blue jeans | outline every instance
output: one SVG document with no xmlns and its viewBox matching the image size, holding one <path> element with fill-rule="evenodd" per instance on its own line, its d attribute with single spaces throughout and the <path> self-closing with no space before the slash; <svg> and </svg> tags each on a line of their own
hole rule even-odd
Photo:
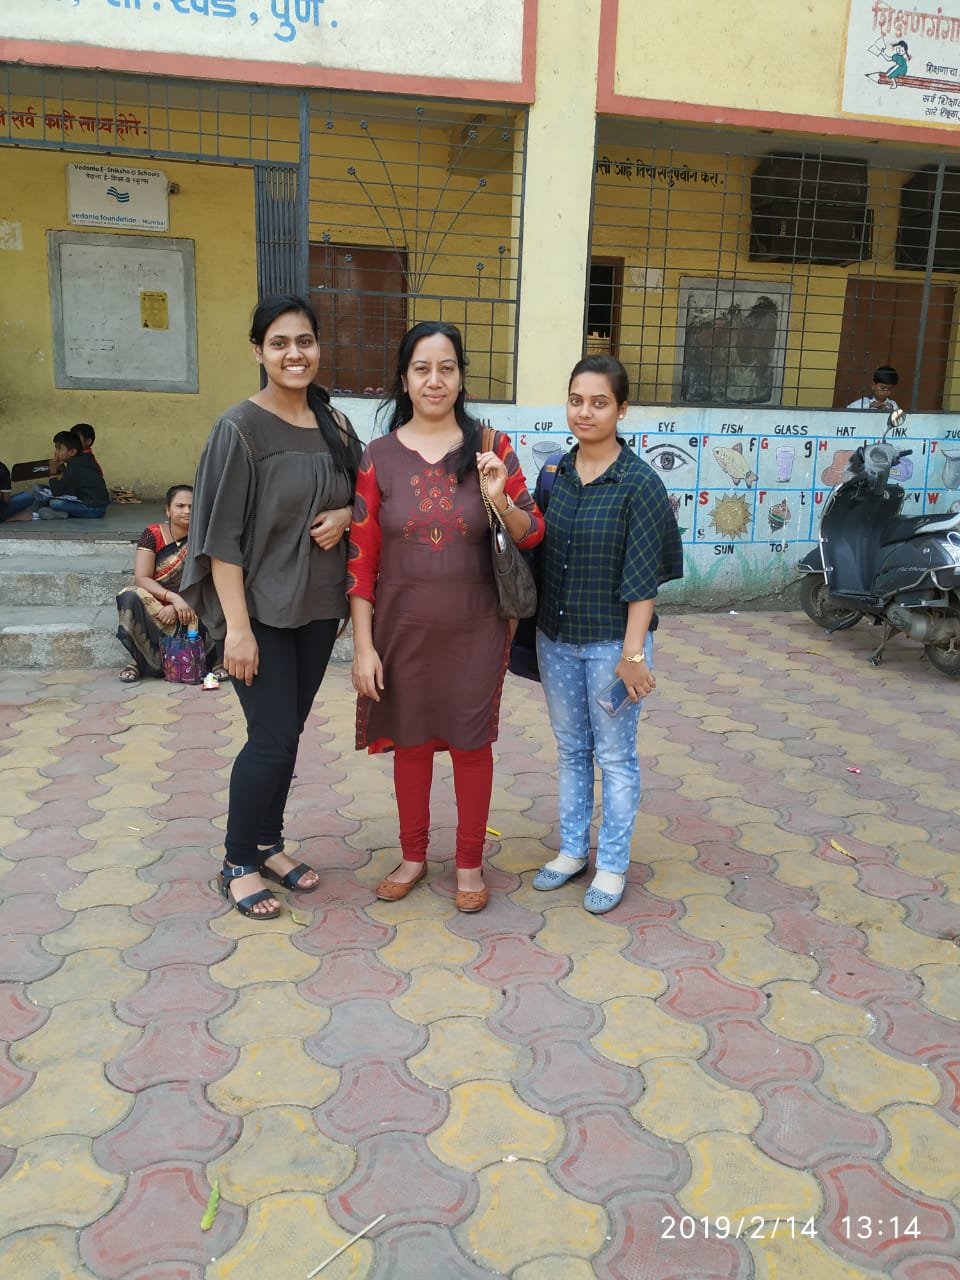
<svg viewBox="0 0 960 1280">
<path fill-rule="evenodd" d="M 589 855 L 591 821 L 594 807 L 594 761 L 600 770 L 603 811 L 597 846 L 596 869 L 623 875 L 628 869 L 633 829 L 641 795 L 641 778 L 636 739 L 642 702 L 628 707 L 613 718 L 598 705 L 595 699 L 612 680 L 622 652 L 622 641 L 575 645 L 552 641 L 538 630 L 536 647 L 551 726 L 557 739 L 559 763 L 560 852 L 577 860 Z M 652 671 L 653 637 L 649 633 L 643 650 Z"/>
<path fill-rule="evenodd" d="M 30 507 L 34 501 L 32 493 L 27 492 L 15 493 L 5 502 L 0 502 L 0 522 L 6 521 Z"/>
<path fill-rule="evenodd" d="M 42 487 L 35 490 L 32 496 L 38 506 L 49 506 L 51 510 L 64 512 L 72 518 L 93 519 L 100 519 L 105 517 L 107 508 L 88 505 L 73 497 L 60 497 L 48 496 Z"/>
</svg>

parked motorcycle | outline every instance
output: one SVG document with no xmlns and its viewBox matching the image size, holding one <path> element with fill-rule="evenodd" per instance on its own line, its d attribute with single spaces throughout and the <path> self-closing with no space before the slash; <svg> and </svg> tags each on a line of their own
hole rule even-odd
<svg viewBox="0 0 960 1280">
<path fill-rule="evenodd" d="M 875 667 L 880 664 L 887 641 L 899 631 L 921 644 L 931 665 L 944 675 L 960 680 L 960 512 L 941 515 L 902 516 L 904 489 L 889 479 L 892 468 L 913 450 L 901 450 L 886 438 L 892 428 L 901 426 L 907 416 L 899 409 L 890 414 L 881 442 L 861 445 L 851 457 L 839 484 L 833 489 L 826 502 L 820 524 L 819 545 L 798 563 L 802 574 L 800 604 L 809 618 L 830 633 L 849 629 L 866 616 L 883 627 L 882 638 L 869 659 Z"/>
</svg>

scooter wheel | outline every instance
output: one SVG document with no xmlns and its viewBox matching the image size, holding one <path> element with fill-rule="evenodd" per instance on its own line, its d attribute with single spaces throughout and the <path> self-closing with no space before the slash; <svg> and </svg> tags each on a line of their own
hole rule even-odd
<svg viewBox="0 0 960 1280">
<path fill-rule="evenodd" d="M 924 652 L 927 659 L 938 672 L 950 678 L 960 679 L 960 649 L 954 649 L 942 648 L 932 644 L 924 645 Z"/>
<path fill-rule="evenodd" d="M 841 608 L 830 603 L 825 580 L 820 574 L 809 574 L 802 579 L 800 587 L 800 604 L 806 615 L 817 625 L 825 630 L 840 631 L 851 628 L 863 617 L 862 613 Z"/>
</svg>

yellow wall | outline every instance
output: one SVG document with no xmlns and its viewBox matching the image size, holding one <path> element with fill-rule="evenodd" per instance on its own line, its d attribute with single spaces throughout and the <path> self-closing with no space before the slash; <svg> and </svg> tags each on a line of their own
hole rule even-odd
<svg viewBox="0 0 960 1280">
<path fill-rule="evenodd" d="M 3 292 L 2 324 L 4 369 L 0 399 L 4 461 L 8 464 L 52 455 L 52 435 L 78 421 L 90 421 L 98 431 L 95 449 L 108 483 L 131 486 L 144 496 L 159 496 L 169 484 L 191 479 L 200 450 L 213 421 L 223 409 L 254 391 L 258 385 L 245 327 L 257 296 L 252 173 L 249 169 L 157 162 L 181 191 L 170 199 L 170 235 L 195 241 L 198 338 L 199 395 L 55 388 L 46 230 L 78 230 L 67 221 L 66 164 L 104 162 L 104 155 L 4 149 L 2 159 L 5 179 L 0 204 L 0 218 L 22 227 L 22 249 L 0 251 Z"/>
<path fill-rule="evenodd" d="M 719 105 L 748 110 L 838 117 L 837 96 L 847 17 L 846 0 L 809 0 L 800 6 L 787 0 L 729 0 L 725 3 L 706 3 L 702 0 L 676 0 L 655 10 L 634 0 L 620 0 L 618 21 L 616 91 L 622 95 L 673 102 Z"/>
<path fill-rule="evenodd" d="M 599 26 L 599 0 L 587 0 L 577 6 L 575 20 L 564 0 L 540 0 L 538 8 L 536 100 L 529 114 L 519 337 L 517 402 L 537 406 L 564 398 L 568 372 L 581 354 L 583 339 L 583 308 L 590 225 Z"/>
</svg>

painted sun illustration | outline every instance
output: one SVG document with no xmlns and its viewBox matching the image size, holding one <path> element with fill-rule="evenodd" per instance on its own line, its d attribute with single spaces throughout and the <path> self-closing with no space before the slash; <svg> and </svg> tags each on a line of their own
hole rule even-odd
<svg viewBox="0 0 960 1280">
<path fill-rule="evenodd" d="M 728 494 L 718 499 L 710 515 L 710 522 L 720 536 L 739 538 L 747 532 L 751 519 L 751 515 L 746 501 L 742 496 Z"/>
</svg>

